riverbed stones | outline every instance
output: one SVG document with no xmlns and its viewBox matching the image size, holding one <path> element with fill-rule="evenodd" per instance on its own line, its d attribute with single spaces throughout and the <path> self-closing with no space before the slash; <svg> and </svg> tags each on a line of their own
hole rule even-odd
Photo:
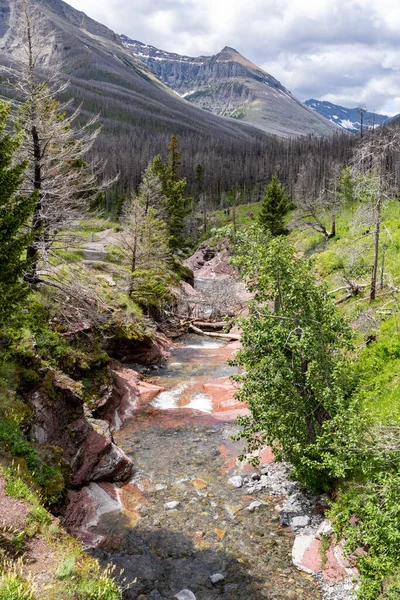
<svg viewBox="0 0 400 600">
<path fill-rule="evenodd" d="M 224 575 L 220 573 L 215 573 L 210 576 L 211 583 L 214 585 L 215 585 L 221 582 L 225 579 Z"/>
<path fill-rule="evenodd" d="M 316 533 L 316 538 L 321 539 L 325 536 L 330 537 L 333 535 L 334 531 L 331 522 L 327 519 L 325 519 L 320 525 Z"/>
<path fill-rule="evenodd" d="M 291 525 L 294 531 L 296 531 L 299 529 L 304 528 L 310 525 L 311 521 L 310 517 L 307 515 L 301 515 L 303 516 L 298 516 L 291 519 Z"/>
<path fill-rule="evenodd" d="M 230 478 L 229 477 L 228 483 L 232 486 L 236 488 L 241 488 L 243 485 L 243 478 L 239 475 L 238 475 Z"/>
<path fill-rule="evenodd" d="M 196 597 L 193 592 L 187 589 L 183 589 L 174 596 L 177 600 L 196 600 Z"/>
</svg>

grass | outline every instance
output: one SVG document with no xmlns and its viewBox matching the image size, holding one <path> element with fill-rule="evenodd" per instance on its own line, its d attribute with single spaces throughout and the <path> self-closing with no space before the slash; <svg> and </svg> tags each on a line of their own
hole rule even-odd
<svg viewBox="0 0 400 600">
<path fill-rule="evenodd" d="M 123 589 L 128 587 L 122 576 L 117 577 L 111 567 L 103 568 L 96 559 L 86 554 L 79 543 L 68 535 L 58 524 L 41 503 L 41 499 L 35 490 L 22 480 L 18 471 L 12 468 L 1 468 L 0 473 L 5 479 L 5 489 L 6 493 L 27 503 L 30 508 L 22 531 L 15 531 L 4 524 L 0 532 L 0 600 L 39 600 L 42 596 L 49 600 L 120 600 Z M 30 570 L 29 549 L 31 543 L 38 538 L 47 546 L 46 556 L 47 556 L 45 589 L 44 591 L 42 582 L 33 578 Z"/>
</svg>

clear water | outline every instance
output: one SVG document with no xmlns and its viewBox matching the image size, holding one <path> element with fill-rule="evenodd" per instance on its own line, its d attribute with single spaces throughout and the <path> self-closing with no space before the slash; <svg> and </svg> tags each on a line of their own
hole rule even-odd
<svg viewBox="0 0 400 600">
<path fill-rule="evenodd" d="M 115 564 L 133 584 L 124 594 L 124 600 L 170 600 L 182 589 L 190 589 L 198 600 L 314 600 L 320 597 L 313 580 L 294 569 L 290 556 L 294 534 L 280 526 L 276 505 L 280 499 L 272 499 L 265 493 L 247 497 L 245 488 L 233 488 L 227 481 L 232 475 L 254 469 L 236 461 L 243 448 L 243 442 L 233 441 L 230 436 L 238 429 L 228 420 L 217 419 L 212 413 L 212 399 L 202 386 L 217 377 L 225 377 L 235 370 L 225 363 L 231 353 L 229 346 L 218 340 L 186 336 L 173 351 L 169 361 L 150 381 L 167 388 L 146 407 L 139 410 L 115 436 L 117 442 L 133 459 L 135 466 L 134 478 L 131 483 L 122 487 L 120 497 L 125 508 L 122 512 L 103 515 L 96 532 L 106 537 L 103 550 L 97 553 L 101 559 Z M 253 514 L 245 509 L 255 499 L 266 503 Z M 225 580 L 212 586 L 210 575 L 222 572 Z M 164 505 L 172 501 L 180 502 L 176 510 L 167 510 Z"/>
</svg>

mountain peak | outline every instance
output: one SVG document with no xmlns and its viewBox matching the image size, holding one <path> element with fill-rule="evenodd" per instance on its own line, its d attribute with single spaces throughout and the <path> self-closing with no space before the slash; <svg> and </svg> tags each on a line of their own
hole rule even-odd
<svg viewBox="0 0 400 600">
<path fill-rule="evenodd" d="M 220 54 L 225 53 L 240 54 L 235 48 L 227 46 L 226 46 L 221 50 Z"/>
</svg>

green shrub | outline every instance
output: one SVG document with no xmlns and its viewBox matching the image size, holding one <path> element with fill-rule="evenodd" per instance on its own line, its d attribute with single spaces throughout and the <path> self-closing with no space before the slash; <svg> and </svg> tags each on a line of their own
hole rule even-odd
<svg viewBox="0 0 400 600">
<path fill-rule="evenodd" d="M 132 300 L 140 306 L 144 308 L 151 309 L 158 308 L 161 304 L 173 300 L 169 290 L 173 280 L 171 276 L 162 271 L 148 270 L 139 270 L 132 274 L 132 283 L 133 289 L 131 295 Z"/>
<path fill-rule="evenodd" d="M 353 552 L 360 547 L 366 552 L 358 559 L 358 566 L 361 576 L 361 583 L 358 595 L 359 600 L 395 599 L 400 589 L 400 574 L 398 568 L 400 564 L 400 473 L 382 472 L 378 470 L 367 482 L 363 483 L 354 482 L 342 491 L 332 508 L 330 515 L 333 520 L 338 535 L 346 538 L 346 547 L 349 553 Z"/>
<path fill-rule="evenodd" d="M 0 421 L 0 451 L 4 456 L 15 457 L 22 457 L 25 461 L 31 475 L 37 484 L 42 488 L 42 492 L 49 502 L 53 502 L 59 497 L 64 485 L 64 480 L 61 472 L 60 467 L 45 462 L 41 457 L 39 453 L 28 440 L 25 439 L 16 421 L 4 419 Z M 24 496 L 17 496 L 19 488 L 24 493 L 24 484 L 18 476 L 10 475 L 6 485 L 9 494 L 18 497 Z M 49 487 L 50 493 L 47 492 Z"/>
</svg>

